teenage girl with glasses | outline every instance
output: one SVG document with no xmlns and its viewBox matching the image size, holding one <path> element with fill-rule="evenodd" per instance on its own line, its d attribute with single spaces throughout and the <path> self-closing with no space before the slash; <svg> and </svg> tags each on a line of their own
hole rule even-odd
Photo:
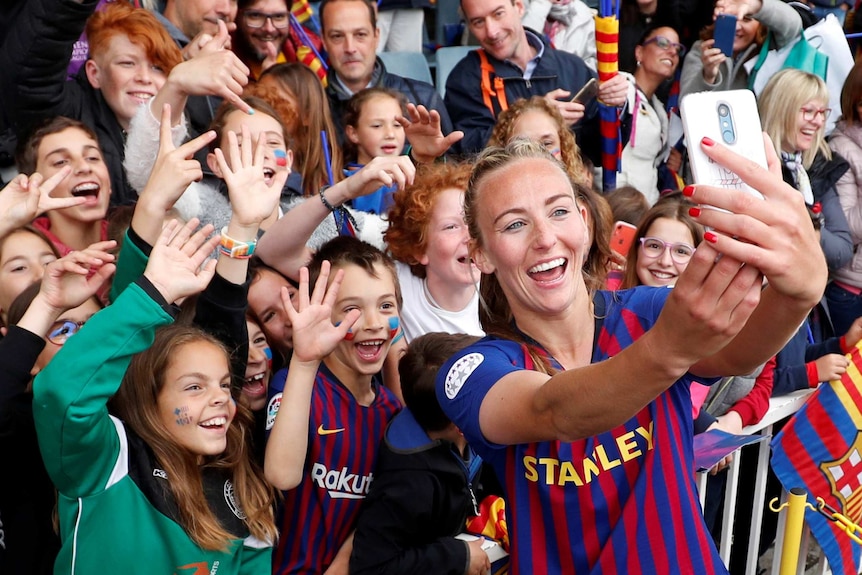
<svg viewBox="0 0 862 575">
<path fill-rule="evenodd" d="M 690 203 L 671 198 L 661 201 L 647 212 L 638 226 L 636 233 L 636 240 L 628 254 L 623 289 L 642 285 L 658 287 L 675 285 L 679 276 L 687 267 L 696 249 L 703 238 L 703 228 L 689 215 Z"/>
</svg>

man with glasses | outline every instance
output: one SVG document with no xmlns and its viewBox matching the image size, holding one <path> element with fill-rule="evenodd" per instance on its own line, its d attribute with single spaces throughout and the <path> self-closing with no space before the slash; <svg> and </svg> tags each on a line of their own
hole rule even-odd
<svg viewBox="0 0 862 575">
<path fill-rule="evenodd" d="M 303 28 L 306 38 L 295 38 L 290 27 L 290 7 L 287 0 L 240 0 L 238 4 L 237 27 L 232 48 L 237 55 L 250 70 L 250 80 L 257 80 L 263 71 L 273 65 L 286 62 L 300 62 L 305 63 L 314 69 L 300 54 L 306 42 L 310 41 L 317 52 L 322 53 L 322 43 L 315 33 L 307 28 Z M 310 57 L 315 58 L 312 51 Z"/>
</svg>

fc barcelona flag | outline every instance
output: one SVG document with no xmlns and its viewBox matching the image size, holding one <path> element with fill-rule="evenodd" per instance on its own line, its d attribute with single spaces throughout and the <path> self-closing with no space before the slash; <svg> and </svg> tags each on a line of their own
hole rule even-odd
<svg viewBox="0 0 862 575">
<path fill-rule="evenodd" d="M 809 503 L 816 505 L 817 496 L 855 523 L 862 523 L 862 383 L 860 343 L 849 353 L 850 365 L 841 380 L 823 384 L 773 440 L 772 468 L 785 488 L 802 487 L 809 493 Z M 854 574 L 858 572 L 862 548 L 823 515 L 807 508 L 805 519 L 825 554 L 833 573 Z"/>
</svg>

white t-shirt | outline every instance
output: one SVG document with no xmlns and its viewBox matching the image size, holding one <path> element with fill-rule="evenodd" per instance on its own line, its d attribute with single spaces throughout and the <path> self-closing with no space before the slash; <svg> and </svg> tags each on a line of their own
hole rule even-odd
<svg viewBox="0 0 862 575">
<path fill-rule="evenodd" d="M 425 279 L 414 276 L 407 264 L 396 262 L 397 271 L 403 299 L 401 314 L 401 324 L 408 342 L 426 333 L 432 332 L 461 333 L 478 336 L 485 336 L 479 321 L 478 312 L 479 299 L 478 286 L 474 296 L 465 308 L 459 311 L 450 311 L 443 309 L 436 304 L 428 291 Z"/>
</svg>

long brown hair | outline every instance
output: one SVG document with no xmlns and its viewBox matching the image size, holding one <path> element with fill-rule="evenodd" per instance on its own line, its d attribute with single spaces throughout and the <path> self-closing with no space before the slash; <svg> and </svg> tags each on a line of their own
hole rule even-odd
<svg viewBox="0 0 862 575">
<path fill-rule="evenodd" d="M 577 198 L 576 190 L 580 188 L 562 164 L 539 144 L 521 137 L 509 143 L 504 148 L 496 147 L 486 148 L 476 160 L 465 195 L 465 216 L 471 239 L 471 253 L 481 246 L 483 241 L 478 222 L 479 207 L 479 189 L 486 178 L 515 161 L 523 159 L 543 159 L 556 166 L 571 184 L 573 196 Z M 496 336 L 514 341 L 524 346 L 528 353 L 536 370 L 549 375 L 557 372 L 541 352 L 513 328 L 513 315 L 507 298 L 495 274 L 482 274 L 480 282 L 480 301 L 479 316 L 482 327 L 487 334 Z"/>
<path fill-rule="evenodd" d="M 192 540 L 203 549 L 226 550 L 234 537 L 224 529 L 208 505 L 202 486 L 201 467 L 222 468 L 229 473 L 246 518 L 245 522 L 252 535 L 262 541 L 274 541 L 276 532 L 272 511 L 274 495 L 264 478 L 261 470 L 255 463 L 250 447 L 252 416 L 246 407 L 238 403 L 236 414 L 227 432 L 227 447 L 221 455 L 207 458 L 201 466 L 197 455 L 182 447 L 169 435 L 158 414 L 157 398 L 165 382 L 165 374 L 176 351 L 184 345 L 197 342 L 208 342 L 224 352 L 226 364 L 230 365 L 228 352 L 219 340 L 192 326 L 175 324 L 158 330 L 151 347 L 133 358 L 111 406 L 114 413 L 148 444 L 169 479 L 169 485 L 180 514 L 180 524 Z"/>
<path fill-rule="evenodd" d="M 638 225 L 635 234 L 635 239 L 627 256 L 625 274 L 621 287 L 625 290 L 642 284 L 637 275 L 637 262 L 640 252 L 640 240 L 645 236 L 652 225 L 657 219 L 665 218 L 683 223 L 689 230 L 693 239 L 693 246 L 697 247 L 703 239 L 703 227 L 689 215 L 689 209 L 694 205 L 686 200 L 670 198 L 661 200 L 646 213 Z"/>
<path fill-rule="evenodd" d="M 305 65 L 296 63 L 274 65 L 262 73 L 259 82 L 265 85 L 270 83 L 278 89 L 289 93 L 296 101 L 296 106 L 301 115 L 291 128 L 291 135 L 294 141 L 295 164 L 302 177 L 303 193 L 306 197 L 317 194 L 322 186 L 336 183 L 343 178 L 343 155 L 336 138 L 336 130 L 332 119 L 327 97 L 322 84 L 314 72 Z M 331 166 L 334 181 L 330 182 L 327 174 L 324 149 L 321 137 L 321 131 L 325 131 L 328 137 Z"/>
</svg>

